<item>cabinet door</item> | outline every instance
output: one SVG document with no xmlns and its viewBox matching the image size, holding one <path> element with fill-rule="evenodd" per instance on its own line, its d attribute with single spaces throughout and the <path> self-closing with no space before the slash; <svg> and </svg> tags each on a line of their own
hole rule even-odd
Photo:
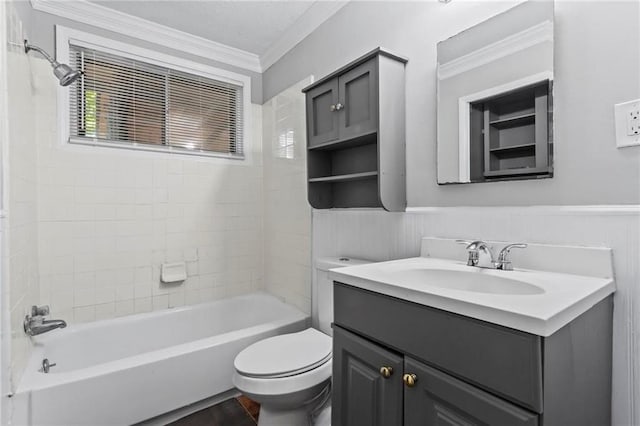
<svg viewBox="0 0 640 426">
<path fill-rule="evenodd" d="M 441 426 L 474 426 L 478 425 L 507 426 L 534 426 L 539 424 L 537 415 L 514 405 L 440 371 L 432 368 L 412 359 L 405 357 L 404 373 L 415 374 L 416 378 L 415 384 L 411 387 L 405 385 L 404 397 L 405 425 L 410 426 L 418 425 Z"/>
<path fill-rule="evenodd" d="M 339 119 L 339 134 L 341 139 L 347 139 L 375 131 L 378 127 L 378 84 L 377 59 L 371 59 L 339 77 L 339 105 L 340 110 Z"/>
<path fill-rule="evenodd" d="M 306 97 L 306 104 L 308 135 L 308 146 L 310 147 L 338 139 L 338 112 L 335 107 L 338 102 L 338 79 L 335 78 L 307 92 Z"/>
<path fill-rule="evenodd" d="M 332 417 L 332 426 L 385 426 L 402 425 L 403 418 L 402 393 L 402 357 L 394 353 L 338 327 L 334 327 Z M 391 369 L 390 377 L 384 377 L 381 372 L 383 366 Z"/>
</svg>

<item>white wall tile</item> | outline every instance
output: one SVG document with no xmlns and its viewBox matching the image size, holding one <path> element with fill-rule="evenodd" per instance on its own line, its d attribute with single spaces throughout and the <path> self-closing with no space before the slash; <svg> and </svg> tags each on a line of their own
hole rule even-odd
<svg viewBox="0 0 640 426">
<path fill-rule="evenodd" d="M 311 248 L 310 244 L 311 222 L 311 213 L 306 194 L 306 141 L 304 96 L 300 90 L 310 82 L 306 80 L 291 87 L 272 98 L 263 105 L 263 160 L 264 174 L 263 185 L 264 207 L 264 283 L 265 289 L 305 312 L 310 314 L 311 264 Z M 239 256 L 251 252 L 246 240 L 237 239 L 231 243 L 231 250 Z M 234 219 L 234 228 L 243 229 L 249 226 L 248 218 L 239 217 Z M 292 146 L 281 146 L 281 141 L 286 139 Z"/>
<path fill-rule="evenodd" d="M 46 299 L 64 308 L 68 308 L 67 300 L 73 293 L 67 288 L 60 288 L 60 295 L 52 299 L 52 278 L 47 276 L 43 292 L 40 288 L 38 264 L 38 187 L 37 150 L 38 130 L 33 124 L 33 117 L 37 116 L 38 106 L 34 98 L 34 82 L 31 78 L 31 69 L 40 65 L 31 61 L 20 51 L 8 53 L 7 63 L 8 95 L 10 102 L 8 121 L 9 125 L 9 142 L 3 155 L 7 154 L 8 170 L 3 170 L 3 181 L 7 203 L 4 207 L 8 216 L 3 220 L 2 281 L 7 291 L 3 296 L 7 297 L 11 324 L 10 361 L 11 372 L 10 383 L 14 391 L 18 383 L 31 350 L 30 342 L 22 329 L 22 322 L 31 305 L 38 303 L 42 292 Z M 74 194 L 68 189 L 69 176 L 59 175 L 53 170 L 47 170 L 45 174 L 49 173 L 62 189 L 61 197 L 66 200 Z M 44 200 L 52 216 L 60 215 L 65 210 L 63 204 L 50 196 Z M 71 244 L 62 244 L 61 251 L 67 254 L 71 254 Z M 16 13 L 10 6 L 7 13 Z M 19 22 L 16 14 L 15 21 Z M 55 270 L 61 273 L 65 271 Z"/>
<path fill-rule="evenodd" d="M 69 322 L 83 322 L 205 301 L 226 296 L 228 287 L 236 286 L 227 293 L 237 294 L 258 289 L 262 282 L 263 220 L 261 157 L 245 162 L 237 162 L 104 149 L 78 149 L 57 144 L 55 130 L 56 86 L 46 61 L 33 58 L 31 68 L 21 54 L 14 67 L 17 81 L 15 98 L 23 98 L 22 114 L 16 109 L 16 118 L 32 117 L 33 99 L 37 99 L 39 110 L 37 126 L 22 126 L 22 135 L 16 135 L 18 154 L 10 160 L 17 165 L 12 181 L 28 199 L 16 201 L 15 209 L 24 208 L 34 218 L 21 224 L 29 230 L 42 229 L 39 237 L 33 230 L 31 237 L 36 243 L 36 256 L 32 256 L 36 282 L 41 275 L 37 296 L 51 303 L 52 316 L 72 312 Z M 188 261 L 189 282 L 177 287 L 160 285 L 160 264 L 172 261 Z M 211 274 L 228 273 L 229 281 L 214 281 L 222 290 L 214 292 Z M 13 252 L 24 251 L 25 238 L 14 234 Z M 204 248 L 212 248 L 216 257 L 202 261 L 198 255 Z M 261 153 L 261 136 L 254 134 L 256 152 Z M 200 287 L 200 274 L 205 276 L 210 287 Z M 40 81 L 36 88 L 29 87 L 31 77 Z M 252 109 L 260 122 L 261 106 Z M 189 295 L 188 284 L 199 291 Z M 69 280 L 68 287 L 60 283 L 63 277 Z"/>
</svg>

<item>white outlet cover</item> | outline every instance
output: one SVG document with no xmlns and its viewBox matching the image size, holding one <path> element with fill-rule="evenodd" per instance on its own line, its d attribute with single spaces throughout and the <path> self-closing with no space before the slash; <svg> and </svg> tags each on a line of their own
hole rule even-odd
<svg viewBox="0 0 640 426">
<path fill-rule="evenodd" d="M 628 134 L 629 125 L 628 120 L 629 115 L 634 112 L 640 110 L 640 99 L 630 101 L 614 105 L 616 133 L 616 144 L 618 148 L 634 146 L 640 145 L 640 134 L 632 135 Z"/>
</svg>

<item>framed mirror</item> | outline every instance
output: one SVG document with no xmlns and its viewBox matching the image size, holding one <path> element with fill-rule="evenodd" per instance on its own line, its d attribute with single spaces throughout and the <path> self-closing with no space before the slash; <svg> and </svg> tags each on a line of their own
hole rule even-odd
<svg viewBox="0 0 640 426">
<path fill-rule="evenodd" d="M 439 43 L 437 47 L 438 64 L 437 135 L 437 178 L 439 184 L 488 182 L 502 180 L 547 178 L 553 176 L 553 48 L 554 2 L 527 1 Z"/>
</svg>

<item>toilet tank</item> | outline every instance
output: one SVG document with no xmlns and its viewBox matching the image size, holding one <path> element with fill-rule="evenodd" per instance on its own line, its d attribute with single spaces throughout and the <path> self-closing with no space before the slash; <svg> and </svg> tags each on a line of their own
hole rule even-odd
<svg viewBox="0 0 640 426">
<path fill-rule="evenodd" d="M 317 258 L 314 263 L 313 291 L 312 296 L 312 326 L 329 335 L 332 336 L 331 324 L 333 321 L 333 282 L 329 277 L 328 272 L 330 269 L 349 266 L 372 263 L 368 261 L 346 257 L 325 257 L 321 258 Z"/>
</svg>

